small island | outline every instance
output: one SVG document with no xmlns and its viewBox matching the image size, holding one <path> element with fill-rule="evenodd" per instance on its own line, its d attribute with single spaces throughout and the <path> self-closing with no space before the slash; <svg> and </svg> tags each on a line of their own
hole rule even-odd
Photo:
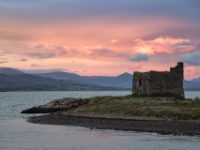
<svg viewBox="0 0 200 150">
<path fill-rule="evenodd" d="M 42 124 L 65 125 L 80 126 L 99 129 L 112 129 L 119 130 L 134 131 L 155 132 L 164 134 L 185 135 L 200 135 L 200 101 L 197 97 L 196 100 L 182 99 L 173 96 L 169 94 L 164 95 L 154 95 L 150 96 L 142 95 L 116 96 L 93 97 L 84 99 L 78 99 L 66 98 L 58 100 L 55 100 L 45 105 L 35 107 L 22 111 L 22 113 L 49 113 L 46 115 L 31 117 L 28 120 L 29 122 Z"/>
<path fill-rule="evenodd" d="M 99 129 L 110 129 L 130 131 L 151 132 L 155 132 L 163 134 L 186 135 L 200 135 L 200 100 L 197 96 L 194 100 L 184 98 L 183 83 L 183 63 L 179 62 L 177 66 L 170 69 L 170 72 L 160 72 L 152 71 L 143 73 L 137 72 L 134 73 L 132 94 L 125 96 L 108 96 L 94 97 L 82 99 L 66 98 L 53 101 L 41 106 L 35 107 L 22 111 L 22 113 L 48 113 L 47 115 L 32 117 L 28 119 L 29 122 L 42 124 L 65 125 L 81 126 Z"/>
</svg>

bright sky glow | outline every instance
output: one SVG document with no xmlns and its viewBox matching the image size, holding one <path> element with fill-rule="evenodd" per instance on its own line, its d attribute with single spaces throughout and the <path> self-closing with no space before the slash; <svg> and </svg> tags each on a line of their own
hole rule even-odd
<svg viewBox="0 0 200 150">
<path fill-rule="evenodd" d="M 27 71 L 37 72 L 38 71 L 43 72 L 57 70 L 77 73 L 81 75 L 118 75 L 124 72 L 159 70 L 169 70 L 170 66 L 175 66 L 178 61 L 185 61 L 185 79 L 190 79 L 200 77 L 200 57 L 194 57 L 195 53 L 199 55 L 200 45 L 200 0 L 167 0 L 163 1 L 153 0 L 112 0 L 108 1 L 102 0 L 38 0 L 31 1 L 25 0 L 0 0 L 0 67 L 9 67 Z"/>
</svg>

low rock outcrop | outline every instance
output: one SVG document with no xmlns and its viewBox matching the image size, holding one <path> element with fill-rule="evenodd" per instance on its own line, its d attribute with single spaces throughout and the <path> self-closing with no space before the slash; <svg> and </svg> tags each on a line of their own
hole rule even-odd
<svg viewBox="0 0 200 150">
<path fill-rule="evenodd" d="M 63 98 L 65 99 L 60 99 L 54 100 L 44 105 L 37 106 L 37 107 L 35 106 L 33 107 L 22 111 L 21 113 L 49 113 L 57 111 L 68 110 L 72 108 L 78 107 L 80 104 L 78 100 L 74 98 Z"/>
</svg>

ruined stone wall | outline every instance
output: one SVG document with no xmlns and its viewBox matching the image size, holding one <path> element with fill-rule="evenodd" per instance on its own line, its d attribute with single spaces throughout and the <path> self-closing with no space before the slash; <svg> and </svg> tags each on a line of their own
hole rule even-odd
<svg viewBox="0 0 200 150">
<path fill-rule="evenodd" d="M 147 78 L 148 80 L 148 72 L 143 73 L 139 72 L 134 72 L 133 77 L 132 92 L 132 93 L 143 94 L 147 94 L 149 90 L 149 86 L 148 82 Z"/>
<path fill-rule="evenodd" d="M 143 72 L 134 72 L 133 77 L 133 82 L 132 93 L 142 94 L 146 94 L 150 95 L 154 93 L 166 93 L 168 92 L 177 94 L 183 97 L 184 97 L 183 82 L 183 63 L 178 63 L 176 67 L 174 67 L 170 68 L 170 72 L 167 71 L 163 72 L 153 71 L 147 72 L 141 73 Z"/>
</svg>

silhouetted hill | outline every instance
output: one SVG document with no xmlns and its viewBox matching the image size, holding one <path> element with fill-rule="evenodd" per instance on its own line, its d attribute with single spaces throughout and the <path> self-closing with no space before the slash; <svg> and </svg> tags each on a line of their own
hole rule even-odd
<svg viewBox="0 0 200 150">
<path fill-rule="evenodd" d="M 183 86 L 185 90 L 200 90 L 200 83 L 197 82 L 184 80 L 183 82 Z"/>
<path fill-rule="evenodd" d="M 85 76 L 81 76 L 73 73 L 61 72 L 52 72 L 50 73 L 36 74 L 34 74 L 39 76 L 46 77 L 56 79 L 70 80 L 74 80 L 84 82 L 98 85 L 103 86 L 115 87 L 126 88 L 131 88 L 132 84 L 132 75 L 128 73 L 124 73 L 118 76 Z"/>
<path fill-rule="evenodd" d="M 199 78 L 193 79 L 192 78 L 191 82 L 200 84 L 200 76 Z"/>
<path fill-rule="evenodd" d="M 16 75 L 23 74 L 25 73 L 21 71 L 16 69 L 8 68 L 0 68 L 0 73 L 3 74 Z"/>
<path fill-rule="evenodd" d="M 54 79 L 41 77 L 33 75 L 27 74 L 14 75 L 0 74 L 0 91 L 22 91 L 37 90 L 41 91 L 42 90 L 49 91 L 53 90 L 54 91 L 58 91 L 65 90 L 63 91 L 70 90 L 116 90 L 116 88 L 109 87 L 105 87 L 88 84 L 79 83 L 75 81 L 61 80 L 56 80 Z"/>
<path fill-rule="evenodd" d="M 54 79 L 70 80 L 78 80 L 82 77 L 81 76 L 73 73 L 63 72 L 60 71 L 56 72 L 45 73 L 33 74 L 35 75 L 43 77 L 46 77 Z"/>
<path fill-rule="evenodd" d="M 108 76 L 81 76 L 73 73 L 61 72 L 50 72 L 52 73 L 36 74 L 40 76 L 47 77 L 56 79 L 73 80 L 80 81 L 93 84 L 104 86 L 108 86 L 126 88 L 132 88 L 132 75 L 128 73 L 124 73 L 118 76 L 112 76 L 114 77 Z M 185 90 L 195 90 L 200 89 L 200 78 L 198 78 L 191 81 L 184 80 L 183 82 L 183 86 Z"/>
<path fill-rule="evenodd" d="M 95 84 L 103 86 L 121 87 L 122 88 L 131 88 L 132 86 L 132 75 L 128 73 L 124 73 L 118 76 L 109 77 L 107 76 L 95 76 L 91 77 L 83 76 L 83 77 L 82 81 L 83 80 L 86 82 Z"/>
</svg>

